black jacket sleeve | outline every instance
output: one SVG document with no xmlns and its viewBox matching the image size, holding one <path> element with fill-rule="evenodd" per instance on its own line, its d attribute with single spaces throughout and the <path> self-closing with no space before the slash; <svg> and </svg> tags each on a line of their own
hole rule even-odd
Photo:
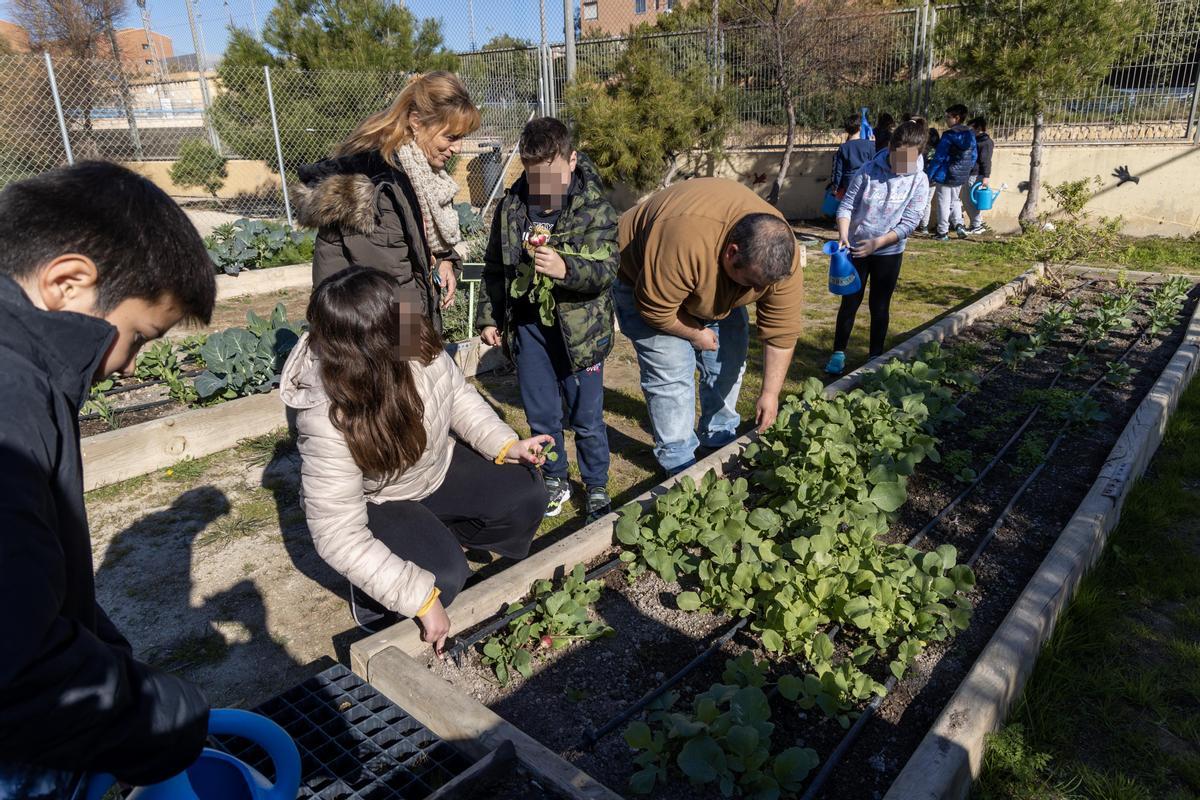
<svg viewBox="0 0 1200 800">
<path fill-rule="evenodd" d="M 503 198 L 496 207 L 484 256 L 482 274 L 483 292 L 479 298 L 474 327 L 481 332 L 485 327 L 494 326 L 503 330 L 507 305 L 507 284 L 502 249 L 502 228 L 504 224 L 503 210 L 505 202 Z"/>
<path fill-rule="evenodd" d="M 977 173 L 980 178 L 990 178 L 991 174 L 994 149 L 994 142 L 990 137 L 979 142 L 978 143 Z"/>
<path fill-rule="evenodd" d="M 5 370 L 6 378 L 0 397 L 5 416 L 0 433 L 0 609 L 0 639 L 5 645 L 0 663 L 0 760 L 62 769 L 112 772 L 118 779 L 140 785 L 161 780 L 185 768 L 199 754 L 206 736 L 208 705 L 198 687 L 135 661 L 123 639 L 101 611 L 95 631 L 62 613 L 66 566 L 59 526 L 85 523 L 59 518 L 66 515 L 54 500 L 53 473 L 58 437 L 47 412 L 47 398 L 30 379 Z"/>
</svg>

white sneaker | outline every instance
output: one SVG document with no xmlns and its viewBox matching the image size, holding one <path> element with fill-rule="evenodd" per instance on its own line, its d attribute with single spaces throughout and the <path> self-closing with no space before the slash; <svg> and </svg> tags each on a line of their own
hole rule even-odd
<svg viewBox="0 0 1200 800">
<path fill-rule="evenodd" d="M 544 516 L 548 518 L 554 517 L 560 514 L 564 505 L 570 497 L 571 491 L 568 480 L 547 475 L 544 479 L 544 483 L 549 495 L 547 505 L 547 509 Z"/>
</svg>

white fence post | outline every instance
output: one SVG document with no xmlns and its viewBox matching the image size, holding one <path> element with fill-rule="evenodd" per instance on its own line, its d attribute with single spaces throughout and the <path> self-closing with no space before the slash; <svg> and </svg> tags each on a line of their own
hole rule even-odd
<svg viewBox="0 0 1200 800">
<path fill-rule="evenodd" d="M 280 177 L 286 217 L 289 226 L 293 226 L 293 220 L 286 180 L 286 171 L 283 157 L 273 93 L 269 66 L 263 65 L 269 107 L 271 119 L 275 146 Z"/>
<path fill-rule="evenodd" d="M 57 84 L 56 76 L 49 51 L 43 51 L 44 58 L 60 131 L 68 165 L 73 165 L 74 159 Z"/>
</svg>

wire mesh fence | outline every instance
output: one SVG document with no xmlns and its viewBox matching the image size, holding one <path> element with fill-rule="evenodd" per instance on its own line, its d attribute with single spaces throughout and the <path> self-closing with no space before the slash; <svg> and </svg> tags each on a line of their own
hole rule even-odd
<svg viewBox="0 0 1200 800">
<path fill-rule="evenodd" d="M 300 68 L 293 60 L 270 68 L 271 93 L 264 69 L 223 63 L 205 54 L 204 35 L 215 41 L 211 0 L 206 16 L 193 27 L 197 53 L 180 55 L 146 31 L 147 59 L 77 59 L 33 53 L 0 56 L 0 177 L 4 183 L 74 159 L 99 158 L 140 164 L 146 173 L 165 179 L 173 165 L 207 149 L 226 162 L 222 183 L 175 184 L 178 197 L 209 227 L 242 216 L 285 217 L 285 189 L 299 166 L 326 157 L 360 120 L 390 104 L 408 79 L 406 72 Z M 789 73 L 798 91 L 795 108 L 801 144 L 833 143 L 844 119 L 863 107 L 899 115 L 907 110 L 929 114 L 957 101 L 989 112 L 995 139 L 1022 142 L 1032 135 L 1029 117 L 967 95 L 964 83 L 945 67 L 944 54 L 969 23 L 960 7 L 926 5 L 878 13 L 822 15 L 820 3 L 779 41 L 766 25 L 724 23 L 692 8 L 689 28 L 673 29 L 662 20 L 682 20 L 682 5 L 661 0 L 576 0 L 573 6 L 578 37 L 574 49 L 577 75 L 611 81 L 623 54 L 633 45 L 651 47 L 673 72 L 700 70 L 728 93 L 737 136 L 746 143 L 779 143 L 786 118 L 780 70 Z M 455 174 L 464 188 L 459 200 L 480 209 L 516 171 L 511 156 L 521 128 L 535 114 L 554 113 L 566 92 L 569 68 L 562 38 L 563 4 L 542 3 L 559 16 L 547 18 L 545 46 L 531 44 L 543 35 L 537 14 L 519 15 L 516 2 L 480 3 L 456 0 L 439 11 L 439 41 L 458 50 L 453 62 L 482 111 L 483 125 L 467 143 Z M 1196 137 L 1200 76 L 1200 1 L 1155 0 L 1155 23 L 1102 83 L 1075 97 L 1054 98 L 1046 112 L 1050 141 L 1179 141 Z M 268 6 L 230 8 L 228 29 L 252 26 L 256 35 L 267 25 Z"/>
</svg>

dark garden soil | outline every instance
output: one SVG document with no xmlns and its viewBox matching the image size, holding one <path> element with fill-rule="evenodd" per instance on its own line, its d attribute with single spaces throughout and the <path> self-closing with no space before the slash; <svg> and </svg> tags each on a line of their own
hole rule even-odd
<svg viewBox="0 0 1200 800">
<path fill-rule="evenodd" d="M 1077 324 L 1067 329 L 1060 341 L 1013 369 L 1000 363 L 1007 339 L 1030 333 L 1056 299 L 1036 293 L 996 311 L 942 346 L 985 379 L 978 390 L 961 398 L 962 419 L 939 428 L 941 463 L 923 462 L 908 483 L 908 498 L 886 538 L 906 543 L 972 483 L 955 478 L 945 456 L 958 451 L 957 464 L 980 473 L 1039 404 L 1045 407 L 976 487 L 916 545 L 924 551 L 952 543 L 964 562 L 976 549 L 1063 427 L 1052 411 L 1065 392 L 1083 393 L 1107 372 L 1106 362 L 1118 359 L 1133 344 L 1125 362 L 1138 371 L 1126 385 L 1101 384 L 1092 394 L 1108 418 L 1071 430 L 996 531 L 975 566 L 978 582 L 970 598 L 976 608 L 970 627 L 948 643 L 933 643 L 915 662 L 913 672 L 892 691 L 827 784 L 822 797 L 855 800 L 883 795 L 1025 586 L 1091 486 L 1125 424 L 1178 347 L 1199 295 L 1195 287 L 1173 331 L 1138 339 L 1146 323 L 1151 285 L 1142 285 L 1132 331 L 1111 335 L 1109 348 L 1089 355 L 1090 364 L 1076 375 L 1063 377 L 1047 392 L 1058 371 L 1083 344 Z M 617 631 L 614 637 L 568 646 L 536 665 L 533 677 L 499 687 L 475 651 L 465 657 L 461 668 L 433 661 L 429 667 L 617 792 L 626 793 L 633 753 L 622 738 L 623 724 L 593 747 L 580 746 L 585 730 L 598 728 L 679 669 L 728 629 L 733 620 L 677 610 L 673 598 L 681 589 L 648 573 L 630 583 L 623 570 L 605 575 L 606 587 L 594 613 Z M 796 745 L 815 748 L 824 763 L 845 733 L 841 725 L 818 711 L 802 712 L 776 695 L 772 700 L 773 751 Z M 720 678 L 726 660 L 750 648 L 765 660 L 755 635 L 742 631 L 676 686 L 682 707 Z M 657 799 L 720 797 L 715 787 L 694 787 L 681 780 L 653 792 Z M 1072 295 L 1084 298 L 1084 314 L 1115 288 L 1110 282 L 1075 280 Z M 781 673 L 801 671 L 803 665 L 782 660 L 774 666 Z M 886 677 L 886 665 L 867 667 L 881 683 Z M 855 642 L 841 640 L 838 649 L 847 651 Z"/>
</svg>

